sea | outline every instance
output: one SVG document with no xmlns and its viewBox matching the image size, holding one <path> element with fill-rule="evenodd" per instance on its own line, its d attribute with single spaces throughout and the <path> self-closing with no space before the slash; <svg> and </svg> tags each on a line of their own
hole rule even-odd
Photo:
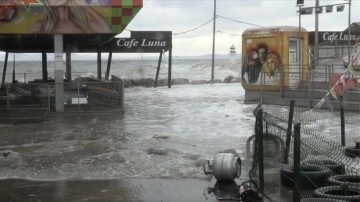
<svg viewBox="0 0 360 202">
<path fill-rule="evenodd" d="M 212 67 L 212 59 L 175 59 L 172 60 L 171 67 L 171 78 L 187 78 L 190 82 L 196 80 L 211 80 L 211 76 L 212 68 L 214 68 L 214 79 L 223 81 L 228 76 L 239 77 L 241 71 L 240 64 L 240 60 L 224 59 L 218 59 L 214 61 L 214 67 Z M 135 79 L 148 78 L 155 79 L 156 73 L 159 63 L 157 59 L 131 59 L 127 60 L 112 60 L 110 67 L 110 75 L 113 75 L 123 79 Z M 8 61 L 6 76 L 6 82 L 11 82 L 15 74 L 15 80 L 20 82 L 29 81 L 42 78 L 42 61 Z M 72 71 L 72 79 L 75 79 L 79 77 L 97 77 L 97 60 L 73 60 L 71 65 Z M 159 79 L 167 79 L 169 72 L 169 64 L 167 58 L 163 58 L 160 63 Z M 53 61 L 48 61 L 47 66 L 49 78 L 54 78 L 54 73 L 55 67 Z M 101 61 L 102 77 L 104 78 L 108 64 L 106 60 Z M 3 61 L 0 61 L 0 66 L 3 67 Z M 65 60 L 64 62 L 64 73 L 65 71 Z M 0 74 L 2 76 L 3 72 L 2 70 Z"/>
</svg>

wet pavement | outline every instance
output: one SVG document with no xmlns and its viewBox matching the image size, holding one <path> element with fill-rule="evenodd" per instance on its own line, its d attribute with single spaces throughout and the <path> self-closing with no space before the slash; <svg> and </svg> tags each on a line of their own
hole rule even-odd
<svg viewBox="0 0 360 202">
<path fill-rule="evenodd" d="M 143 201 L 150 202 L 169 201 L 173 202 L 194 201 L 216 201 L 215 198 L 209 198 L 206 194 L 205 188 L 210 184 L 207 180 L 193 179 L 151 179 L 133 178 L 129 179 L 125 178 L 124 179 L 92 180 L 68 180 L 46 181 L 35 181 L 15 179 L 2 180 L 0 190 L 0 201 L 45 202 L 51 201 L 54 202 L 75 202 L 79 201 L 94 202 L 122 202 Z"/>
</svg>

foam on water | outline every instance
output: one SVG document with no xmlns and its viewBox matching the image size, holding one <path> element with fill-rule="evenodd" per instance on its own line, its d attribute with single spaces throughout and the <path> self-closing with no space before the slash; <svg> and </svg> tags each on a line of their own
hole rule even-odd
<svg viewBox="0 0 360 202">
<path fill-rule="evenodd" d="M 66 179 L 107 179 L 129 177 L 206 178 L 202 169 L 202 164 L 206 159 L 210 159 L 219 151 L 230 149 L 241 149 L 248 137 L 252 135 L 254 119 L 252 111 L 256 105 L 246 105 L 242 103 L 244 92 L 239 82 L 234 84 L 192 85 L 174 86 L 170 89 L 165 87 L 156 88 L 125 88 L 125 115 L 92 115 L 53 117 L 45 123 L 31 123 L 14 126 L 10 125 L 1 125 L 2 142 L 0 147 L 0 151 L 7 150 L 11 152 L 12 161 L 8 161 L 6 157 L 0 157 L 0 178 L 19 178 L 43 180 Z"/>
<path fill-rule="evenodd" d="M 114 75 L 124 79 L 128 79 L 155 78 L 158 62 L 157 60 L 140 60 L 113 60 L 111 64 L 110 75 Z M 211 60 L 185 60 L 173 60 L 172 65 L 172 78 L 186 78 L 190 80 L 210 80 L 211 76 L 211 66 L 212 68 Z M 35 79 L 42 79 L 42 65 L 41 61 L 15 61 L 15 79 L 21 82 L 25 81 L 31 81 Z M 228 60 L 216 60 L 214 68 L 214 78 L 222 80 L 228 76 L 238 77 L 240 73 L 240 61 L 233 63 Z M 95 77 L 97 74 L 97 61 L 78 61 L 74 60 L 72 63 L 72 78 L 74 79 L 81 76 L 84 77 Z M 164 59 L 163 60 L 160 67 L 159 79 L 167 79 L 168 75 L 168 65 Z M 13 68 L 14 66 L 13 61 L 9 61 L 7 70 L 6 81 L 11 83 L 12 79 Z M 54 78 L 54 65 L 53 61 L 48 61 L 48 74 L 49 78 Z M 107 67 L 107 61 L 103 60 L 101 64 L 103 68 Z M 2 66 L 4 62 L 0 61 L 0 66 Z M 105 77 L 105 71 L 103 71 L 102 76 Z M 3 76 L 1 71 L 0 76 Z"/>
</svg>

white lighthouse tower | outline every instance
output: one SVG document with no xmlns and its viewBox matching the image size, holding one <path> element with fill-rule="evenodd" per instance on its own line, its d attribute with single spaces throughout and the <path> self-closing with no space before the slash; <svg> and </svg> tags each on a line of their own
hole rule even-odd
<svg viewBox="0 0 360 202">
<path fill-rule="evenodd" d="M 233 44 L 230 48 L 230 60 L 233 64 L 235 62 L 236 58 L 236 52 L 235 47 Z"/>
</svg>

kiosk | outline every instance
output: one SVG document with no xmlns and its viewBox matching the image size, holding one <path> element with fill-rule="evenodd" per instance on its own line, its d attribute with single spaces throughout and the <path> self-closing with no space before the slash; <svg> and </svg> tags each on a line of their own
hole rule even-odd
<svg viewBox="0 0 360 202">
<path fill-rule="evenodd" d="M 280 26 L 276 27 L 269 27 L 253 28 L 245 30 L 242 35 L 242 71 L 241 75 L 243 88 L 250 91 L 269 90 L 292 89 L 300 87 L 306 79 L 309 67 L 308 44 L 308 32 L 303 28 L 288 26 Z"/>
</svg>

